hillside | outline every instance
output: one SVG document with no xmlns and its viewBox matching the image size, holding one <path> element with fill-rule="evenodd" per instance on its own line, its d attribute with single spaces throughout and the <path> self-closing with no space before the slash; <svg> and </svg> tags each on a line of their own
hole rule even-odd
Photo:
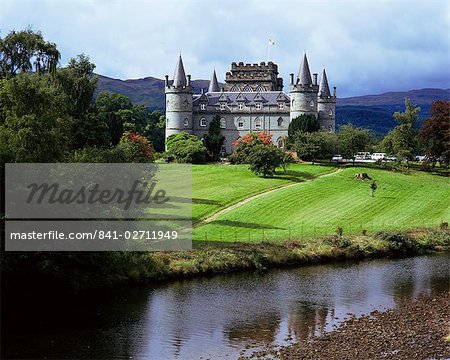
<svg viewBox="0 0 450 360">
<path fill-rule="evenodd" d="M 309 174 L 310 181 L 301 181 L 273 190 L 260 191 L 263 195 L 252 197 L 250 201 L 243 201 L 237 206 L 226 206 L 218 197 L 220 193 L 206 182 L 194 172 L 193 182 L 196 201 L 193 206 L 194 213 L 198 213 L 202 204 L 220 202 L 222 209 L 217 216 L 195 228 L 193 234 L 194 240 L 260 242 L 302 238 L 326 234 L 336 234 L 337 227 L 342 227 L 344 234 L 359 233 L 364 229 L 371 233 L 383 230 L 394 230 L 413 228 L 418 226 L 437 228 L 438 224 L 449 219 L 450 213 L 447 200 L 448 182 L 445 177 L 423 172 L 413 171 L 408 175 L 379 169 L 360 167 L 350 167 L 330 173 L 327 168 L 313 174 L 311 165 L 296 164 L 295 168 L 289 171 Z M 375 197 L 370 196 L 369 182 L 354 179 L 354 173 L 366 172 L 379 183 Z M 228 183 L 230 190 L 229 197 L 236 196 L 239 190 L 241 198 L 250 196 L 239 188 Z M 238 184 L 242 182 L 237 171 L 233 180 Z M 200 187 L 195 185 L 201 181 L 202 186 L 200 194 Z M 202 173 L 207 171 L 203 165 Z M 241 168 L 242 173 L 249 170 Z"/>
<path fill-rule="evenodd" d="M 436 100 L 450 99 L 450 89 L 423 89 L 403 92 L 390 92 L 374 95 L 369 95 L 345 98 L 338 98 L 337 103 L 336 118 L 337 126 L 347 123 L 351 123 L 357 126 L 368 128 L 378 135 L 383 135 L 396 125 L 395 121 L 392 117 L 393 112 L 404 110 L 404 100 L 406 97 L 410 99 L 422 109 L 420 116 L 420 120 L 428 118 L 430 114 L 430 107 L 432 102 Z M 103 91 L 120 93 L 129 97 L 133 103 L 146 105 L 151 110 L 165 110 L 164 97 L 164 80 L 152 77 L 148 77 L 140 79 L 133 79 L 123 80 L 110 78 L 102 75 L 98 75 L 98 85 L 97 92 Z M 194 92 L 201 93 L 201 88 L 209 86 L 209 80 L 193 80 Z"/>
<path fill-rule="evenodd" d="M 147 77 L 140 79 L 133 79 L 123 80 L 111 78 L 102 75 L 98 75 L 98 83 L 97 92 L 104 91 L 118 93 L 122 94 L 130 98 L 133 103 L 138 104 L 142 104 L 148 106 L 150 110 L 160 110 L 165 111 L 164 86 L 164 80 L 152 77 Z M 209 80 L 193 80 L 194 91 L 200 94 L 202 87 L 209 87 Z"/>
<path fill-rule="evenodd" d="M 370 95 L 346 98 L 338 98 L 337 103 L 336 118 L 337 126 L 347 123 L 351 123 L 357 126 L 368 128 L 372 130 L 376 135 L 384 135 L 397 124 L 391 115 L 396 111 L 404 111 L 404 99 L 408 98 L 421 108 L 419 121 L 416 127 L 420 127 L 421 121 L 429 117 L 431 104 L 434 100 L 450 99 L 450 89 L 422 89 L 420 90 L 413 90 L 405 92 L 391 92 L 375 95 Z"/>
</svg>

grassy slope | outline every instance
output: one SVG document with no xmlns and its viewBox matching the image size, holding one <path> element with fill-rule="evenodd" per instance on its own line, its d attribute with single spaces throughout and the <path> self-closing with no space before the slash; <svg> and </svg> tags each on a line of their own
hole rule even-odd
<svg viewBox="0 0 450 360">
<path fill-rule="evenodd" d="M 450 215 L 448 200 L 450 193 L 447 178 L 420 172 L 413 172 L 409 175 L 367 168 L 349 168 L 339 173 L 275 192 L 254 200 L 223 215 L 211 223 L 194 229 L 194 240 L 209 240 L 256 242 L 263 240 L 270 240 L 296 238 L 318 234 L 333 234 L 337 226 L 341 226 L 346 234 L 359 232 L 364 228 L 371 232 L 377 230 L 408 228 L 419 226 L 435 225 L 442 220 L 449 221 Z M 369 182 L 354 179 L 353 175 L 359 172 L 366 172 L 378 181 L 378 189 L 374 198 L 370 196 Z"/>
<path fill-rule="evenodd" d="M 296 182 L 300 182 L 334 170 L 334 167 L 322 166 L 316 166 L 305 164 L 292 164 L 286 174 L 280 170 L 274 178 L 264 178 L 258 177 L 248 170 L 248 165 L 231 165 L 209 164 L 207 165 L 193 165 L 193 217 L 195 222 L 223 208 L 240 200 L 269 189 L 278 187 Z"/>
</svg>

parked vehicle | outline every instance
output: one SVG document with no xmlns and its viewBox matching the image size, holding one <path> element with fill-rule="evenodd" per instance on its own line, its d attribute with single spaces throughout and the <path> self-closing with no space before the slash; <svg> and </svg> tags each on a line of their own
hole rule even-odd
<svg viewBox="0 0 450 360">
<path fill-rule="evenodd" d="M 355 160 L 371 160 L 372 158 L 370 152 L 358 152 L 355 157 Z"/>
<path fill-rule="evenodd" d="M 420 155 L 416 156 L 415 156 L 414 160 L 417 161 L 421 162 L 426 160 L 426 156 Z"/>
<path fill-rule="evenodd" d="M 379 160 L 383 160 L 387 158 L 387 157 L 386 153 L 373 153 L 372 156 L 372 160 L 378 161 Z"/>
<path fill-rule="evenodd" d="M 332 161 L 338 161 L 338 162 L 343 160 L 343 157 L 340 155 L 335 155 L 332 157 Z"/>
</svg>

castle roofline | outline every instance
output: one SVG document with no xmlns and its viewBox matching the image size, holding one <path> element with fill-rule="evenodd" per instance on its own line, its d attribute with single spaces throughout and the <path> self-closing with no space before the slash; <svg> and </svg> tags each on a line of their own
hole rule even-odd
<svg viewBox="0 0 450 360">
<path fill-rule="evenodd" d="M 305 51 L 303 58 L 300 68 L 298 76 L 298 83 L 301 85 L 310 85 L 312 84 L 312 80 L 309 66 L 306 54 L 306 52 Z"/>
<path fill-rule="evenodd" d="M 216 73 L 214 68 L 211 80 L 209 85 L 208 92 L 216 92 L 220 91 L 220 89 L 217 78 Z"/>
<path fill-rule="evenodd" d="M 262 102 L 266 105 L 277 105 L 281 102 L 290 103 L 290 96 L 282 91 L 269 91 L 265 92 L 260 93 L 255 92 L 209 92 L 205 94 L 207 99 L 207 104 L 211 106 L 212 105 L 219 105 L 222 97 L 223 101 L 226 99 L 228 105 L 236 105 L 240 102 L 243 102 L 242 98 L 246 99 L 245 103 L 249 105 L 253 105 L 259 102 L 260 103 Z M 200 103 L 205 101 L 205 97 L 202 95 L 198 95 L 194 97 L 193 105 L 197 105 Z M 263 99 L 258 99 L 258 95 L 263 97 Z"/>
<path fill-rule="evenodd" d="M 330 97 L 331 95 L 328 82 L 326 72 L 324 67 L 322 74 L 322 76 L 319 88 L 319 96 L 324 97 Z"/>
<path fill-rule="evenodd" d="M 180 54 L 177 62 L 174 74 L 173 81 L 173 86 L 176 87 L 182 87 L 187 85 L 187 82 L 184 68 L 182 60 L 181 54 Z"/>
</svg>

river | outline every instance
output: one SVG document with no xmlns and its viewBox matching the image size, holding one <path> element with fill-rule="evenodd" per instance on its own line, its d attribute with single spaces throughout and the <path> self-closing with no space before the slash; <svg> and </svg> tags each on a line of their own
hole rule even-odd
<svg viewBox="0 0 450 360">
<path fill-rule="evenodd" d="M 7 315 L 3 330 L 3 353 L 4 358 L 39 359 L 236 359 L 246 347 L 258 347 L 268 344 L 284 345 L 301 338 L 307 338 L 330 330 L 347 318 L 350 313 L 357 315 L 366 314 L 376 309 L 392 308 L 404 302 L 409 302 L 420 293 L 450 291 L 449 253 L 396 260 L 374 260 L 310 266 L 291 269 L 274 270 L 263 273 L 240 273 L 175 281 L 155 286 L 144 285 L 86 294 L 61 301 L 43 300 L 24 303 L 8 304 Z"/>
</svg>

